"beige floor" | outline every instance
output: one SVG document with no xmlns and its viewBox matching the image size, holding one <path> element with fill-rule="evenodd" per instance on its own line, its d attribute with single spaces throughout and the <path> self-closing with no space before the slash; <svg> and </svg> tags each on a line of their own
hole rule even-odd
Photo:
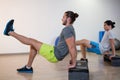
<svg viewBox="0 0 120 80">
<path fill-rule="evenodd" d="M 68 72 L 67 68 L 68 62 L 70 58 L 69 54 L 63 61 L 62 61 L 55 64 L 51 63 L 50 63 L 47 61 L 42 57 L 38 55 L 36 57 L 33 64 L 34 72 L 33 74 L 17 73 L 16 70 L 18 68 L 25 65 L 27 61 L 28 57 L 28 54 L 16 54 L 12 55 L 0 55 L 0 80 L 68 80 Z M 91 53 L 87 53 L 87 56 L 89 60 L 89 66 L 90 76 L 90 80 L 120 80 L 120 67 L 113 67 L 110 65 L 104 62 L 103 61 L 103 57 L 100 55 L 93 54 Z M 78 58 L 77 58 L 78 60 L 81 56 L 80 52 L 79 54 L 78 52 Z M 120 56 L 120 51 L 118 52 L 117 52 Z"/>
</svg>

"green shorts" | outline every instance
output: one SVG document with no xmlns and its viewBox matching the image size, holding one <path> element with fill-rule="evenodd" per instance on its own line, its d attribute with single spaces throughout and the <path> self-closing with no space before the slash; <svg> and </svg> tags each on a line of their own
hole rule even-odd
<svg viewBox="0 0 120 80">
<path fill-rule="evenodd" d="M 54 63 L 58 62 L 57 58 L 55 57 L 54 50 L 54 46 L 53 46 L 43 43 L 39 51 L 39 54 L 45 58 L 50 62 Z"/>
</svg>

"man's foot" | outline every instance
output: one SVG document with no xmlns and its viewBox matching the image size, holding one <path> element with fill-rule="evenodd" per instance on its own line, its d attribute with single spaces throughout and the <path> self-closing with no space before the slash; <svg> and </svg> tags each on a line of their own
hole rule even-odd
<svg viewBox="0 0 120 80">
<path fill-rule="evenodd" d="M 86 59 L 82 58 L 79 60 L 88 62 L 88 59 L 84 58 Z"/>
<path fill-rule="evenodd" d="M 4 35 L 10 36 L 9 35 L 8 33 L 11 31 L 14 31 L 13 26 L 14 20 L 13 19 L 8 22 L 4 31 Z"/>
<path fill-rule="evenodd" d="M 33 73 L 33 68 L 32 67 L 29 69 L 25 67 L 27 66 L 25 66 L 19 69 L 17 69 L 18 72 L 25 73 Z"/>
<path fill-rule="evenodd" d="M 69 64 L 69 67 L 67 68 L 71 69 L 76 67 L 76 63 L 74 64 Z"/>
</svg>

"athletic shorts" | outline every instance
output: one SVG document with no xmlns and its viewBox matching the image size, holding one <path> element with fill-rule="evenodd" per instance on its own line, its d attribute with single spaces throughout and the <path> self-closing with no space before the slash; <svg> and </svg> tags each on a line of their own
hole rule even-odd
<svg viewBox="0 0 120 80">
<path fill-rule="evenodd" d="M 45 58 L 50 62 L 54 63 L 58 62 L 57 58 L 55 57 L 54 50 L 54 46 L 53 46 L 43 43 L 41 46 L 40 51 L 39 49 L 39 54 Z"/>
<path fill-rule="evenodd" d="M 88 53 L 89 52 L 92 52 L 98 54 L 102 54 L 99 47 L 99 43 L 93 42 L 95 41 L 90 41 L 90 45 L 92 45 L 92 47 L 91 48 L 87 48 Z"/>
</svg>

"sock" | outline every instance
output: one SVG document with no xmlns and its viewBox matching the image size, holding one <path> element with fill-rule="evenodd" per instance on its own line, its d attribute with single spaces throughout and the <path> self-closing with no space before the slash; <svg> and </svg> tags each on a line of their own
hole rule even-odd
<svg viewBox="0 0 120 80">
<path fill-rule="evenodd" d="M 30 69 L 32 67 L 26 66 L 27 69 Z"/>
</svg>

